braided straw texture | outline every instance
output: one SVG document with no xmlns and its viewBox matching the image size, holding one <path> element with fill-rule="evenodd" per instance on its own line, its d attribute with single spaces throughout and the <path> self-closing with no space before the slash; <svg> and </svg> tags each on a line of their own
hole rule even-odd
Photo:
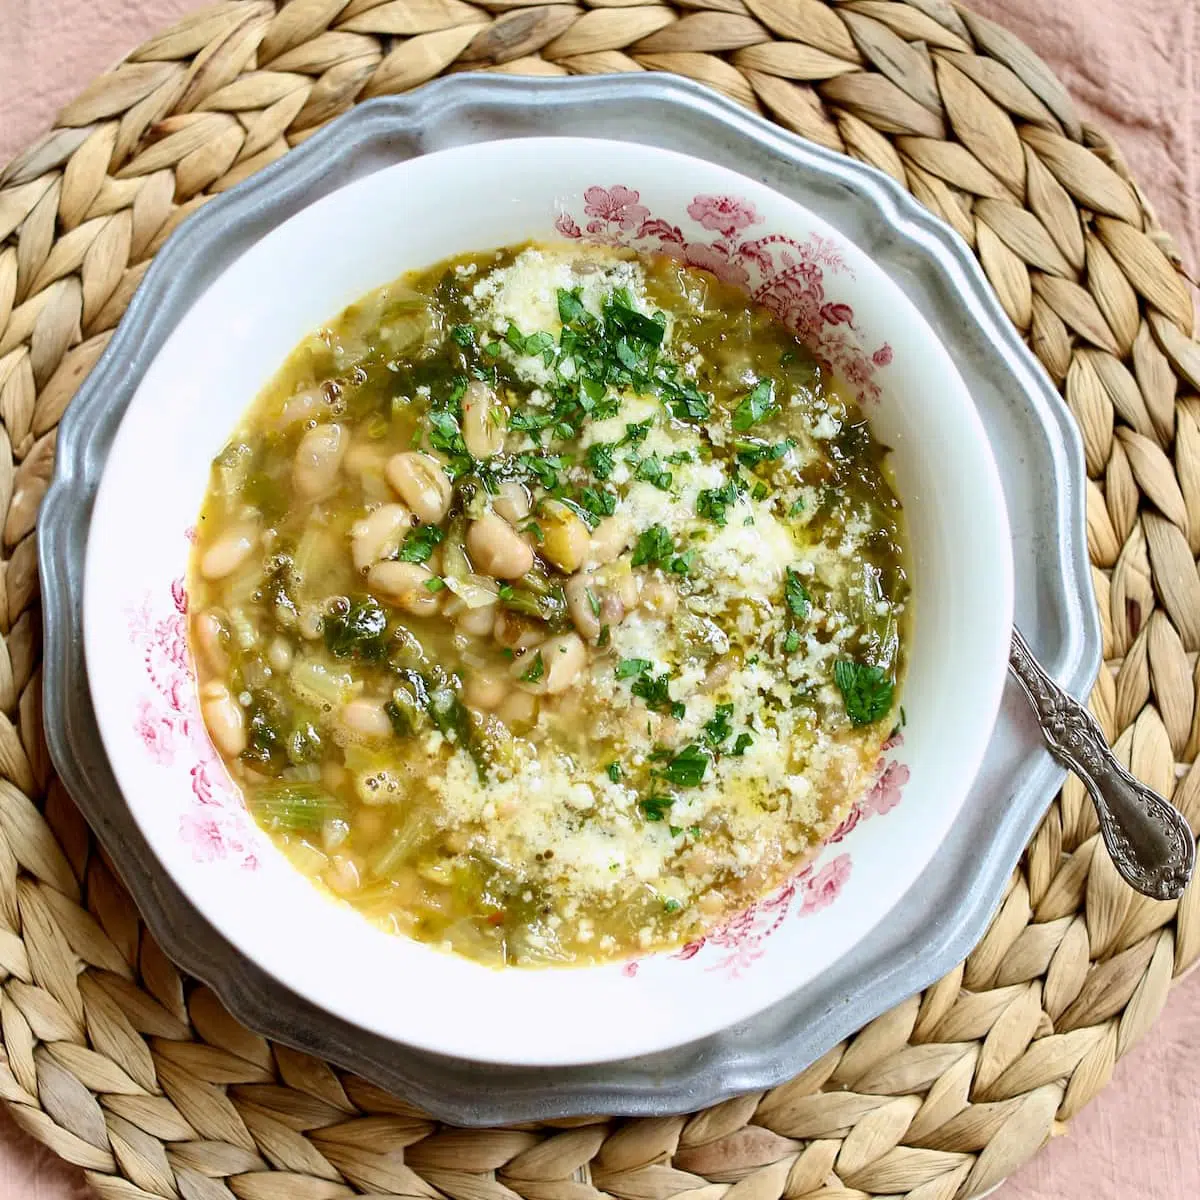
<svg viewBox="0 0 1200 1200">
<path fill-rule="evenodd" d="M 1200 347 L 1192 340 L 1193 306 L 1175 251 L 1104 135 L 1083 125 L 1057 79 L 1011 34 L 942 0 L 681 0 L 530 4 L 525 0 L 231 0 L 203 10 L 145 44 L 70 103 L 50 133 L 0 173 L 0 519 L 0 1098 L 23 1129 L 76 1165 L 109 1200 L 329 1200 L 358 1193 L 442 1200 L 792 1200 L 943 1199 L 981 1195 L 1025 1161 L 1108 1082 L 1115 1063 L 1152 1025 L 1172 983 L 1200 954 L 1200 886 L 1173 904 L 1138 897 L 1115 877 L 1081 786 L 1069 782 L 1029 846 L 985 939 L 951 975 L 877 1020 L 784 1086 L 690 1116 L 619 1123 L 584 1119 L 496 1130 L 446 1130 L 378 1088 L 247 1032 L 162 956 L 49 767 L 41 730 L 40 634 L 34 528 L 64 407 L 103 349 L 159 245 L 190 212 L 279 156 L 354 103 L 467 68 L 545 74 L 670 70 L 710 85 L 800 134 L 881 167 L 954 227 L 973 247 L 1007 311 L 1061 389 L 1084 434 L 1088 475 L 1088 537 L 1107 660 L 1091 706 L 1124 762 L 1200 824 L 1200 573 Z"/>
</svg>

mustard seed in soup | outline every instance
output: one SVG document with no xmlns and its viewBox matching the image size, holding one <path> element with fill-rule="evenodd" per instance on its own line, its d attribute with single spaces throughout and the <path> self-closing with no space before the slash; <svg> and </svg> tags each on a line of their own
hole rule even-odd
<svg viewBox="0 0 1200 1200">
<path fill-rule="evenodd" d="M 456 258 L 377 289 L 300 344 L 214 463 L 192 570 L 192 628 L 205 722 L 255 817 L 298 868 L 386 928 L 490 964 L 589 963 L 681 943 L 775 885 L 816 849 L 861 793 L 898 710 L 906 588 L 901 510 L 863 413 L 800 342 L 739 292 L 678 263 L 598 247 L 532 245 Z"/>
</svg>

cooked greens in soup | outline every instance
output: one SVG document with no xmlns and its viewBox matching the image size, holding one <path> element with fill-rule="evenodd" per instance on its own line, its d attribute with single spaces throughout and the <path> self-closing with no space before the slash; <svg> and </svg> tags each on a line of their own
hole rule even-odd
<svg viewBox="0 0 1200 1200">
<path fill-rule="evenodd" d="M 859 797 L 897 714 L 907 589 L 901 509 L 862 410 L 800 342 L 741 292 L 669 259 L 576 245 L 532 245 L 458 257 L 375 290 L 299 345 L 214 463 L 193 563 L 191 621 L 205 721 L 252 814 L 299 869 L 384 927 L 491 964 L 590 963 L 684 942 L 746 905 L 809 857 Z"/>
</svg>

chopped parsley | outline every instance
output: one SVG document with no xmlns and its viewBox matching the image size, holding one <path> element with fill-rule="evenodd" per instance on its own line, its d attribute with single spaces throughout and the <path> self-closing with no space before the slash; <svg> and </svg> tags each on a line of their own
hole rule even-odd
<svg viewBox="0 0 1200 1200">
<path fill-rule="evenodd" d="M 639 807 L 647 821 L 660 822 L 664 820 L 670 811 L 675 801 L 674 796 L 655 793 L 639 801 Z"/>
<path fill-rule="evenodd" d="M 610 477 L 615 465 L 614 446 L 606 443 L 594 443 L 586 450 L 586 459 L 589 467 L 598 481 L 605 481 Z"/>
<path fill-rule="evenodd" d="M 472 347 L 475 343 L 475 330 L 473 326 L 469 324 L 459 324 L 452 327 L 450 331 L 450 336 L 458 345 L 468 349 Z"/>
<path fill-rule="evenodd" d="M 805 587 L 798 571 L 789 567 L 786 572 L 785 598 L 788 609 L 793 616 L 799 620 L 803 620 L 808 616 L 811 606 L 811 599 Z"/>
<path fill-rule="evenodd" d="M 712 761 L 711 754 L 697 743 L 691 743 L 673 756 L 659 774 L 673 785 L 680 787 L 696 787 L 702 782 Z"/>
<path fill-rule="evenodd" d="M 608 764 L 606 771 L 609 779 L 615 783 L 620 781 L 623 775 L 622 768 L 618 762 L 614 761 Z"/>
<path fill-rule="evenodd" d="M 577 501 L 578 508 L 582 510 L 583 519 L 594 528 L 604 517 L 614 514 L 616 508 L 617 498 L 615 494 L 600 488 L 584 487 L 579 490 Z"/>
<path fill-rule="evenodd" d="M 632 566 L 650 565 L 655 566 L 660 564 L 672 554 L 674 549 L 672 536 L 664 526 L 655 524 L 651 526 L 638 536 L 633 553 Z"/>
<path fill-rule="evenodd" d="M 794 518 L 804 511 L 805 505 L 803 498 L 796 499 L 789 509 L 787 514 L 789 518 Z"/>
<path fill-rule="evenodd" d="M 593 615 L 598 618 L 601 612 L 601 602 L 590 587 L 586 587 L 585 592 L 589 607 Z"/>
<path fill-rule="evenodd" d="M 535 683 L 541 680 L 545 673 L 545 667 L 542 653 L 539 649 L 535 654 L 531 665 L 525 672 L 520 675 L 520 680 L 524 682 Z"/>
<path fill-rule="evenodd" d="M 606 323 L 614 327 L 630 339 L 654 347 L 661 346 L 665 333 L 665 314 L 657 313 L 651 317 L 638 312 L 632 305 L 632 300 L 627 289 L 617 288 L 604 306 Z"/>
<path fill-rule="evenodd" d="M 727 508 L 737 503 L 739 496 L 739 491 L 736 481 L 730 480 L 720 488 L 702 489 L 697 496 L 696 509 L 697 515 L 710 519 L 717 525 L 722 527 L 727 524 Z"/>
<path fill-rule="evenodd" d="M 730 720 L 734 712 L 734 706 L 730 704 L 718 704 L 715 709 L 714 717 L 704 724 L 704 736 L 709 745 L 713 747 L 718 747 L 732 735 Z"/>
<path fill-rule="evenodd" d="M 801 635 L 798 630 L 793 628 L 788 630 L 784 640 L 784 648 L 785 652 L 790 654 L 795 652 L 799 648 L 801 641 Z"/>
<path fill-rule="evenodd" d="M 410 531 L 407 535 L 399 553 L 400 560 L 406 562 L 423 563 L 429 560 L 435 547 L 443 541 L 445 534 L 443 530 L 434 525 L 424 525 Z"/>
<path fill-rule="evenodd" d="M 787 452 L 795 443 L 791 438 L 772 443 L 756 438 L 735 440 L 734 446 L 738 462 L 748 468 L 753 468 L 761 463 L 777 461 L 785 456 Z"/>
<path fill-rule="evenodd" d="M 547 491 L 552 491 L 558 487 L 558 471 L 564 468 L 566 464 L 561 456 L 527 453 L 518 455 L 517 464 L 530 474 L 534 476 Z"/>
<path fill-rule="evenodd" d="M 685 715 L 686 709 L 683 703 L 671 700 L 669 693 L 669 672 L 665 671 L 657 676 L 652 676 L 647 672 L 639 675 L 631 689 L 633 696 L 643 699 L 650 711 L 666 712 L 677 719 L 681 719 Z"/>
<path fill-rule="evenodd" d="M 735 431 L 744 433 L 779 410 L 774 397 L 774 382 L 768 379 L 759 381 L 735 408 L 732 415 L 732 424 Z"/>
<path fill-rule="evenodd" d="M 653 420 L 648 419 L 642 422 L 627 424 L 625 433 L 618 445 L 629 445 L 636 449 L 642 444 L 652 428 Z"/>
<path fill-rule="evenodd" d="M 894 685 L 881 668 L 844 659 L 836 661 L 834 668 L 834 681 L 842 694 L 847 714 L 854 725 L 869 725 L 880 719 L 890 711 L 893 697 Z"/>
<path fill-rule="evenodd" d="M 434 593 L 441 591 L 446 587 L 445 581 L 441 577 L 434 576 L 424 582 L 424 586 L 427 591 Z"/>
<path fill-rule="evenodd" d="M 468 451 L 456 416 L 451 411 L 443 410 L 430 410 L 428 417 L 430 425 L 429 442 L 432 448 L 440 452 L 445 460 L 444 467 L 452 480 L 471 471 L 474 461 Z"/>
<path fill-rule="evenodd" d="M 669 570 L 674 574 L 685 576 L 689 574 L 697 551 L 693 548 L 671 559 Z"/>
<path fill-rule="evenodd" d="M 580 321 L 589 316 L 580 298 L 579 289 L 570 290 L 558 289 L 557 294 L 557 306 L 560 320 L 564 326 Z"/>
<path fill-rule="evenodd" d="M 652 455 L 641 461 L 636 470 L 635 478 L 640 481 L 648 482 L 660 490 L 668 491 L 672 482 L 673 474 L 656 456 Z"/>
<path fill-rule="evenodd" d="M 621 680 L 642 675 L 651 669 L 652 665 L 650 660 L 639 658 L 630 658 L 620 660 L 617 665 L 615 673 L 617 679 Z"/>
<path fill-rule="evenodd" d="M 728 753 L 732 756 L 739 757 L 743 755 L 746 749 L 750 747 L 753 743 L 753 738 L 749 733 L 743 732 L 738 735 L 732 748 Z"/>
</svg>

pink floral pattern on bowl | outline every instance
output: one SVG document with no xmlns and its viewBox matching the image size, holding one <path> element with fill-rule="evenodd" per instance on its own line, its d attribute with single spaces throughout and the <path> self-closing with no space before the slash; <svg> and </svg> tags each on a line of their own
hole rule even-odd
<svg viewBox="0 0 1200 1200">
<path fill-rule="evenodd" d="M 133 725 L 153 765 L 171 771 L 187 767 L 192 800 L 180 817 L 179 834 L 197 862 L 227 862 L 252 870 L 260 865 L 252 844 L 258 835 L 210 739 L 200 711 L 193 662 L 188 641 L 188 598 L 182 577 L 170 584 L 170 607 L 157 606 L 151 594 L 127 611 L 129 640 L 140 650 L 149 688 L 138 700 Z"/>
<path fill-rule="evenodd" d="M 619 184 L 610 187 L 592 186 L 586 189 L 581 219 L 564 210 L 556 217 L 555 228 L 565 238 L 664 254 L 684 264 L 707 271 L 722 281 L 744 289 L 814 351 L 818 357 L 854 388 L 860 401 L 879 399 L 878 371 L 892 363 L 893 350 L 886 341 L 870 352 L 860 344 L 853 306 L 832 296 L 829 279 L 840 275 L 855 278 L 835 242 L 814 232 L 803 243 L 776 232 L 750 238 L 747 231 L 764 220 L 750 201 L 729 195 L 695 195 L 685 209 L 691 229 L 652 213 L 636 190 Z"/>
</svg>

